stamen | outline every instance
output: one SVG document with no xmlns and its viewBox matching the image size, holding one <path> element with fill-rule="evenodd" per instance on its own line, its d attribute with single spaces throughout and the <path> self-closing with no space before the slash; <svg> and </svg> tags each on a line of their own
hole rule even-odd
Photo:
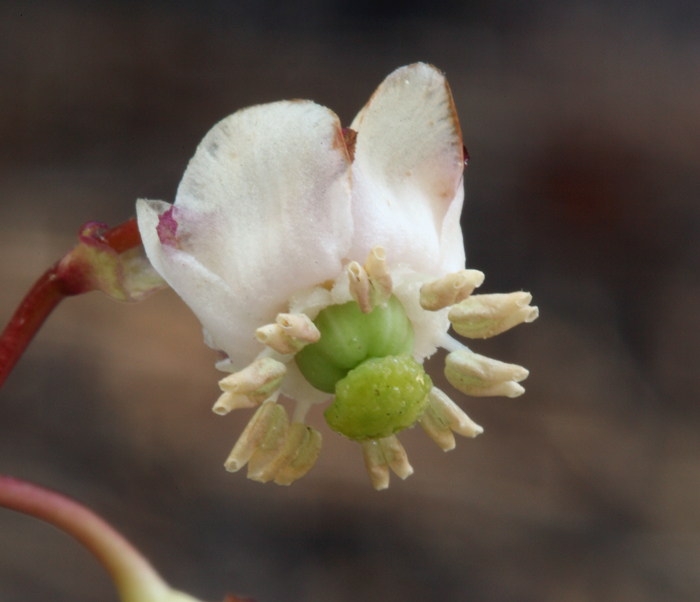
<svg viewBox="0 0 700 602">
<path fill-rule="evenodd" d="M 420 422 L 421 426 L 431 439 L 436 442 L 439 447 L 445 451 L 449 451 L 455 447 L 455 440 L 452 431 L 467 437 L 474 437 L 483 432 L 483 428 L 475 423 L 441 390 L 433 387 L 429 395 L 429 402 L 425 412 Z"/>
<path fill-rule="evenodd" d="M 306 474 L 315 463 L 320 452 L 322 441 L 321 435 L 315 428 L 301 424 L 308 432 L 308 437 L 305 438 L 296 455 L 288 464 L 277 473 L 274 482 L 279 485 L 289 485 Z M 292 428 L 297 424 L 301 423 L 293 423 Z"/>
<path fill-rule="evenodd" d="M 405 479 L 414 472 L 412 467 L 408 461 L 406 452 L 396 436 L 392 435 L 384 438 L 364 440 L 360 442 L 366 467 L 375 490 L 382 490 L 388 488 L 390 479 L 389 466 L 399 478 Z"/>
<path fill-rule="evenodd" d="M 439 279 L 423 285 L 420 290 L 420 304 L 423 309 L 430 311 L 436 311 L 444 308 L 466 299 L 471 293 L 483 283 L 485 277 L 482 272 L 475 270 L 464 270 L 449 274 Z"/>
<path fill-rule="evenodd" d="M 396 436 L 392 436 L 380 439 L 378 441 L 387 463 L 397 476 L 405 480 L 408 476 L 412 475 L 414 471 L 408 460 L 406 452 Z"/>
<path fill-rule="evenodd" d="M 287 439 L 289 430 L 289 422 L 286 411 L 281 406 L 277 406 L 283 411 L 276 410 L 272 419 L 248 463 L 248 478 L 255 479 L 255 477 L 262 473 L 266 466 L 279 455 Z"/>
<path fill-rule="evenodd" d="M 284 407 L 271 401 L 266 401 L 257 411 L 236 443 L 225 464 L 226 469 L 232 473 L 239 470 L 248 462 L 248 478 L 264 483 L 274 479 L 277 484 L 288 485 L 306 474 L 314 464 L 319 454 L 321 446 L 321 435 L 316 429 L 298 422 L 290 424 Z"/>
<path fill-rule="evenodd" d="M 276 318 L 277 323 L 291 339 L 309 344 L 317 342 L 320 338 L 320 333 L 318 329 L 309 317 L 304 314 L 278 314 Z"/>
<path fill-rule="evenodd" d="M 473 438 L 483 433 L 483 428 L 468 417 L 459 406 L 456 405 L 444 392 L 434 386 L 429 395 L 429 406 L 434 412 L 441 422 L 446 421 L 449 428 L 460 435 Z"/>
<path fill-rule="evenodd" d="M 309 344 L 317 342 L 320 338 L 320 333 L 309 317 L 304 314 L 278 314 L 275 324 L 269 324 L 256 329 L 255 336 L 257 340 L 281 354 L 294 354 Z"/>
<path fill-rule="evenodd" d="M 280 419 L 280 412 L 286 414 L 284 408 L 271 400 L 262 404 L 248 424 L 239 438 L 225 463 L 225 468 L 230 472 L 235 472 L 241 469 L 251 458 L 268 430 L 275 427 Z"/>
<path fill-rule="evenodd" d="M 262 357 L 257 359 L 243 370 L 232 374 L 219 381 L 219 385 L 224 394 L 218 399 L 213 408 L 214 412 L 220 415 L 225 415 L 233 409 L 251 407 L 258 405 L 270 397 L 278 389 L 287 370 L 285 365 L 278 361 L 268 357 Z"/>
<path fill-rule="evenodd" d="M 453 434 L 448 425 L 442 423 L 431 404 L 426 409 L 426 410 L 420 421 L 420 425 L 429 437 L 444 451 L 449 451 L 455 448 L 456 442 Z"/>
<path fill-rule="evenodd" d="M 451 352 L 446 359 L 445 375 L 450 384 L 467 395 L 478 396 L 498 396 L 517 397 L 525 391 L 517 382 L 526 379 L 529 373 L 525 368 L 512 364 L 508 364 L 479 355 L 465 349 Z"/>
<path fill-rule="evenodd" d="M 213 412 L 223 416 L 233 410 L 256 407 L 258 404 L 247 396 L 228 392 L 223 392 L 217 400 L 212 409 Z"/>
<path fill-rule="evenodd" d="M 288 431 L 286 441 L 277 455 L 257 474 L 249 474 L 248 477 L 254 480 L 264 483 L 274 479 L 278 472 L 286 466 L 298 453 L 300 449 L 305 443 L 309 436 L 306 426 L 300 423 L 293 423 Z"/>
<path fill-rule="evenodd" d="M 306 474 L 313 465 L 321 449 L 321 434 L 315 429 L 300 422 L 293 422 L 287 434 L 287 439 L 279 452 L 266 466 L 254 473 L 248 472 L 248 478 L 263 483 L 273 480 L 279 485 L 288 485 Z"/>
<path fill-rule="evenodd" d="M 389 468 L 378 440 L 366 440 L 361 442 L 361 446 L 365 465 L 370 477 L 373 487 L 378 491 L 388 488 L 390 479 Z"/>
<path fill-rule="evenodd" d="M 354 261 L 347 266 L 347 271 L 349 278 L 349 288 L 351 296 L 357 303 L 362 313 L 366 314 L 371 312 L 373 308 L 370 298 L 370 294 L 371 286 L 368 274 L 365 269 L 358 262 Z"/>
<path fill-rule="evenodd" d="M 369 278 L 370 284 L 370 302 L 373 308 L 379 305 L 384 306 L 392 293 L 393 283 L 386 264 L 386 253 L 384 247 L 377 246 L 372 249 L 364 266 Z"/>
<path fill-rule="evenodd" d="M 451 308 L 448 317 L 457 333 L 470 338 L 488 338 L 501 333 L 523 322 L 529 323 L 535 320 L 539 314 L 538 308 L 529 306 L 532 296 L 522 291 L 509 294 L 474 295 Z"/>
</svg>

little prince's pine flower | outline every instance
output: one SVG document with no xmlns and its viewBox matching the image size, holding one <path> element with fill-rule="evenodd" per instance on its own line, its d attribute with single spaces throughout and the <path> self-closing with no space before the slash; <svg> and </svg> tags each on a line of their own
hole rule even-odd
<svg viewBox="0 0 700 602">
<path fill-rule="evenodd" d="M 243 109 L 219 122 L 202 140 L 181 181 L 174 204 L 139 199 L 136 212 L 145 248 L 154 267 L 195 312 L 204 327 L 205 341 L 223 357 L 216 367 L 231 374 L 219 382 L 223 392 L 213 409 L 220 415 L 237 408 L 258 408 L 225 464 L 233 472 L 247 465 L 250 479 L 288 484 L 306 474 L 321 449 L 321 433 L 303 422 L 312 404 L 326 403 L 325 416 L 330 428 L 359 443 L 374 488 L 387 488 L 390 468 L 403 479 L 414 472 L 395 434 L 417 422 L 443 450 L 455 447 L 453 432 L 472 438 L 483 431 L 443 392 L 433 386 L 421 363 L 441 346 L 448 350 L 446 374 L 450 383 L 467 395 L 521 395 L 526 369 L 476 355 L 447 334 L 451 324 L 465 337 L 487 338 L 538 316 L 528 294 L 471 295 L 484 279 L 482 272 L 465 269 L 464 245 L 459 221 L 464 197 L 462 176 L 466 157 L 454 104 L 445 77 L 431 65 L 415 64 L 398 69 L 383 82 L 347 130 L 332 111 L 309 101 L 284 101 Z M 297 402 L 290 420 L 280 398 Z"/>
</svg>

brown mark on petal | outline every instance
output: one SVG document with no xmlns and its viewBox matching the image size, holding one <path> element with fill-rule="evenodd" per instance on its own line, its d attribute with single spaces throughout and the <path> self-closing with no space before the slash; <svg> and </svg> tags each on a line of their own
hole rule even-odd
<svg viewBox="0 0 700 602">
<path fill-rule="evenodd" d="M 181 248 L 179 239 L 177 236 L 178 223 L 173 216 L 174 207 L 172 207 L 159 216 L 159 221 L 156 229 L 158 234 L 159 240 L 162 245 L 177 248 Z"/>
<path fill-rule="evenodd" d="M 342 133 L 345 145 L 351 162 L 354 161 L 355 148 L 357 135 L 356 131 L 350 128 L 343 128 Z"/>
<path fill-rule="evenodd" d="M 335 284 L 335 280 L 331 279 L 330 279 L 315 285 L 317 286 L 324 289 L 330 292 Z"/>
<path fill-rule="evenodd" d="M 434 65 L 430 64 L 430 66 L 442 75 L 448 100 L 448 111 L 452 125 L 458 138 L 458 149 L 466 151 L 466 149 L 463 144 L 463 140 L 457 112 L 449 85 L 447 79 L 442 71 L 438 69 Z M 465 166 L 468 159 L 468 156 L 465 151 L 462 155 Z"/>
</svg>

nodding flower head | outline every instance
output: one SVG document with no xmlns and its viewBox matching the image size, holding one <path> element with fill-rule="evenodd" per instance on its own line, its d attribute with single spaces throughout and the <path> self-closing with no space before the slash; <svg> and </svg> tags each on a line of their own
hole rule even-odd
<svg viewBox="0 0 700 602">
<path fill-rule="evenodd" d="M 321 447 L 321 433 L 303 422 L 314 404 L 326 404 L 324 415 L 330 428 L 360 444 L 374 488 L 387 488 L 390 468 L 403 479 L 413 471 L 395 434 L 417 423 L 445 451 L 455 446 L 453 432 L 472 438 L 483 431 L 434 385 L 421 364 L 440 347 L 447 348 L 446 377 L 453 386 L 467 395 L 520 395 L 527 370 L 477 355 L 447 334 L 451 324 L 464 337 L 487 338 L 538 316 L 528 294 L 471 295 L 484 279 L 482 272 L 466 269 L 460 218 L 464 195 L 462 178 L 466 157 L 454 104 L 445 77 L 434 67 L 421 63 L 399 68 L 384 81 L 349 127 L 343 130 L 335 113 L 310 101 L 284 101 L 242 109 L 218 123 L 202 140 L 181 181 L 174 204 L 139 199 L 136 209 L 143 242 L 153 266 L 195 312 L 204 327 L 205 341 L 222 355 L 216 367 L 231 374 L 219 382 L 223 393 L 213 408 L 221 416 L 236 408 L 258 408 L 224 465 L 233 472 L 247 464 L 249 479 L 286 485 L 304 475 L 315 462 Z M 281 399 L 296 401 L 291 422 Z"/>
</svg>

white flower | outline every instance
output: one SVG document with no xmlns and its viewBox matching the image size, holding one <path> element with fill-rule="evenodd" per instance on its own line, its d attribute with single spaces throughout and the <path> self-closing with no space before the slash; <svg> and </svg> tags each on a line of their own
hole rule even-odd
<svg viewBox="0 0 700 602">
<path fill-rule="evenodd" d="M 206 342 L 225 357 L 216 367 L 232 373 L 219 384 L 224 392 L 213 409 L 222 415 L 235 408 L 260 406 L 226 464 L 236 471 L 248 462 L 250 478 L 287 484 L 309 471 L 321 447 L 320 433 L 302 424 L 310 405 L 336 399 L 324 414 L 332 428 L 362 443 L 366 463 L 376 489 L 388 486 L 388 466 L 404 478 L 413 472 L 394 433 L 418 421 L 444 450 L 454 447 L 453 431 L 473 437 L 482 431 L 429 380 L 419 365 L 441 345 L 460 357 L 449 363 L 450 382 L 468 394 L 521 394 L 522 388 L 514 382 L 528 375 L 524 369 L 487 359 L 488 365 L 446 334 L 450 325 L 449 306 L 465 302 L 484 279 L 480 272 L 465 269 L 464 245 L 459 221 L 464 195 L 462 176 L 465 158 L 458 118 L 447 83 L 440 71 L 424 63 L 400 68 L 387 78 L 346 131 L 332 111 L 309 101 L 285 101 L 243 109 L 219 122 L 202 140 L 178 188 L 175 204 L 138 200 L 137 211 L 143 242 L 152 265 L 196 313 L 204 328 Z M 490 299 L 483 295 L 483 302 L 455 313 L 461 332 L 490 336 L 536 316 L 536 309 L 498 299 L 498 307 L 489 313 Z M 276 402 L 280 394 L 298 403 L 290 425 L 284 408 Z"/>
</svg>

